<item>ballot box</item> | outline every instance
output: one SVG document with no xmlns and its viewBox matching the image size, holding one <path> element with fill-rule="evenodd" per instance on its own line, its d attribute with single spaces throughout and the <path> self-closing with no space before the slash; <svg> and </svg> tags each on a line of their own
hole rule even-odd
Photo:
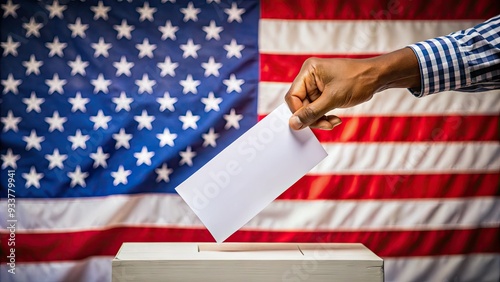
<svg viewBox="0 0 500 282">
<path fill-rule="evenodd" d="M 300 243 L 225 243 L 221 244 L 211 243 L 123 243 L 112 263 L 112 282 L 133 281 L 217 281 L 236 281 L 240 282 L 253 281 L 263 282 L 268 281 L 346 281 L 383 281 L 384 275 L 383 260 L 361 244 L 313 243 L 306 244 Z"/>
</svg>

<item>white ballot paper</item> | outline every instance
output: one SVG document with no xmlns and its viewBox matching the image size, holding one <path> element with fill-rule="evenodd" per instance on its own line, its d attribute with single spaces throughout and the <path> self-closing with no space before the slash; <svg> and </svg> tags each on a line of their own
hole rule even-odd
<svg viewBox="0 0 500 282">
<path fill-rule="evenodd" d="M 195 213 L 218 242 L 222 242 L 239 229 L 256 215 L 294 183 L 328 155 L 310 129 L 306 128 L 296 132 L 290 128 L 288 123 L 291 113 L 286 104 L 283 104 L 241 136 L 176 188 L 178 193 Z"/>
</svg>

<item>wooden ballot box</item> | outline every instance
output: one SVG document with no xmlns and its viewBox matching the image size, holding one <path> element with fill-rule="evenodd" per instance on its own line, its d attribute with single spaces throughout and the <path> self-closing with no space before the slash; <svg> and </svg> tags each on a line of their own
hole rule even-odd
<svg viewBox="0 0 500 282">
<path fill-rule="evenodd" d="M 340 281 L 383 281 L 384 277 L 383 268 L 383 260 L 361 244 L 313 243 L 225 243 L 221 244 L 211 243 L 124 243 L 112 263 L 112 282 L 133 281 L 212 281 L 216 282 L 235 281 L 241 282 L 252 281 Z"/>
</svg>

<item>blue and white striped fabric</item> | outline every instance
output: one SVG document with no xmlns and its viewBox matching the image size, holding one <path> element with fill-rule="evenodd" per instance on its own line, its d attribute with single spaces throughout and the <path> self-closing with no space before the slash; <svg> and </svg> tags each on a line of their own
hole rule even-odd
<svg viewBox="0 0 500 282">
<path fill-rule="evenodd" d="M 464 30 L 455 32 L 448 35 L 416 43 L 409 46 L 415 53 L 419 62 L 421 74 L 421 90 L 417 91 L 411 90 L 415 96 L 420 97 L 439 92 L 451 90 L 466 91 L 479 91 L 500 88 L 500 14 L 474 27 Z"/>
</svg>

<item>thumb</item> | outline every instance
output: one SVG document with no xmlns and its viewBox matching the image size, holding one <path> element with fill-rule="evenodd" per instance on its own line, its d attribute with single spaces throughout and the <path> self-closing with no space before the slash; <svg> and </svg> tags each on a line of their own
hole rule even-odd
<svg viewBox="0 0 500 282">
<path fill-rule="evenodd" d="M 304 128 L 313 124 L 320 119 L 324 118 L 324 116 L 329 110 L 328 100 L 325 95 L 321 95 L 320 97 L 311 103 L 306 103 L 293 114 L 289 121 L 289 124 L 292 129 L 298 130 Z"/>
</svg>

